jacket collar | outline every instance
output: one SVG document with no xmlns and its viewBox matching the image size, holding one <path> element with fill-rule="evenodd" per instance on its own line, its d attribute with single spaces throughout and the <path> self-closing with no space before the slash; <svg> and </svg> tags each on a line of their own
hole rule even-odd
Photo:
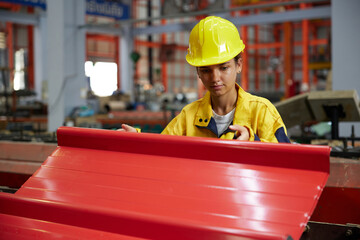
<svg viewBox="0 0 360 240">
<path fill-rule="evenodd" d="M 233 122 L 234 125 L 244 125 L 246 126 L 250 124 L 251 120 L 250 101 L 250 97 L 251 95 L 245 91 L 236 83 L 236 87 L 238 91 L 238 95 L 237 100 L 235 112 Z"/>
<path fill-rule="evenodd" d="M 210 93 L 208 90 L 205 95 L 201 100 L 199 107 L 195 115 L 194 124 L 195 125 L 201 127 L 207 127 L 209 124 L 213 114 L 212 113 L 211 98 Z M 241 107 L 245 107 L 248 108 L 247 104 L 245 104 L 246 97 L 243 96 L 247 93 L 236 83 L 235 82 L 235 86 L 238 91 L 237 101 L 236 106 L 233 122 L 233 124 L 238 124 L 244 120 L 246 119 L 238 119 L 237 116 L 236 111 L 242 111 L 238 109 Z"/>
<path fill-rule="evenodd" d="M 212 110 L 210 93 L 208 90 L 205 95 L 201 100 L 199 107 L 195 115 L 194 124 L 195 125 L 201 127 L 207 127 L 210 122 L 212 115 Z"/>
</svg>

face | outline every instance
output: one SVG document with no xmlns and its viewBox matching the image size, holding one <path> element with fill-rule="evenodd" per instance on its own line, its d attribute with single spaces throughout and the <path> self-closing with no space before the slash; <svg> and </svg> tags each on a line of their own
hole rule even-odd
<svg viewBox="0 0 360 240">
<path fill-rule="evenodd" d="M 213 96 L 222 96 L 228 93 L 234 89 L 236 80 L 237 73 L 240 73 L 242 68 L 242 59 L 240 58 L 236 63 L 234 58 L 227 62 L 220 64 L 201 67 L 198 67 L 197 70 L 198 75 L 205 87 L 211 94 Z"/>
</svg>

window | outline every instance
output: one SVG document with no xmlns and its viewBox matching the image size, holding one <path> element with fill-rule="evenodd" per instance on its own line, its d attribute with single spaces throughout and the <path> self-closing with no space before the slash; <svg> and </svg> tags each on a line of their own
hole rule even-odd
<svg viewBox="0 0 360 240">
<path fill-rule="evenodd" d="M 90 78 L 90 87 L 93 93 L 98 96 L 109 96 L 113 94 L 113 92 L 117 90 L 117 63 L 101 62 L 96 62 L 95 64 L 91 61 L 86 61 L 85 64 L 85 72 L 86 76 Z"/>
<path fill-rule="evenodd" d="M 13 87 L 15 91 L 20 90 L 22 90 L 26 88 L 25 83 L 25 50 L 23 49 L 19 49 L 19 50 L 15 52 L 15 66 L 14 81 L 14 85 Z"/>
</svg>

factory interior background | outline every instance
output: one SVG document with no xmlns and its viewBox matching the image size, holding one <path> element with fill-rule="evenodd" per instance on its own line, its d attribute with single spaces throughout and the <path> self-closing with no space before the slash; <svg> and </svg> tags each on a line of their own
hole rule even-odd
<svg viewBox="0 0 360 240">
<path fill-rule="evenodd" d="M 53 1 L 0 1 L 0 79 L 0 140 L 40 142 L 56 142 L 56 129 L 61 126 L 71 126 L 91 128 L 118 129 L 123 122 L 139 128 L 144 132 L 160 133 L 170 120 L 187 104 L 203 96 L 206 91 L 193 68 L 186 61 L 189 33 L 197 21 L 209 15 L 218 15 L 231 20 L 237 27 L 246 47 L 243 70 L 237 81 L 245 91 L 269 99 L 278 109 L 285 123 L 291 141 L 297 143 L 329 142 L 329 140 L 352 141 L 353 148 L 360 135 L 358 94 L 360 90 L 359 71 L 359 33 L 355 30 L 360 20 L 354 11 L 359 9 L 359 1 L 280 1 L 240 0 L 184 1 Z M 333 118 L 324 109 L 325 102 L 329 105 L 343 105 L 338 117 Z M 343 143 L 338 143 L 340 148 L 346 148 Z"/>
<path fill-rule="evenodd" d="M 1 94 L 2 138 L 13 138 L 20 130 L 23 140 L 36 137 L 37 133 L 54 132 L 61 125 L 113 129 L 125 122 L 142 128 L 144 132 L 160 132 L 183 106 L 203 96 L 205 91 L 193 67 L 186 63 L 185 58 L 190 30 L 196 22 L 205 16 L 213 14 L 225 17 L 233 21 L 246 45 L 244 70 L 238 80 L 243 89 L 257 95 L 265 97 L 275 104 L 312 91 L 355 90 L 357 95 L 359 91 L 357 46 L 358 34 L 350 25 L 356 25 L 358 18 L 346 12 L 358 8 L 356 0 L 339 4 L 335 1 L 311 1 L 302 3 L 295 1 L 145 1 L 133 1 L 113 1 L 103 6 L 96 1 L 68 1 L 56 3 L 43 1 L 1 1 L 1 57 L 1 77 L 0 90 Z M 280 109 L 291 138 L 295 141 L 306 141 L 304 137 L 325 136 L 331 132 L 331 124 L 313 116 L 320 110 L 309 107 L 302 115 L 312 115 L 307 118 L 294 117 L 294 109 Z M 340 122 L 339 136 L 348 137 L 360 135 L 359 125 L 355 117 Z"/>
<path fill-rule="evenodd" d="M 320 239 L 342 239 L 325 237 L 330 232 L 358 239 L 360 231 L 360 194 L 359 165 L 360 155 L 360 0 L 131 0 L 0 0 L 0 192 L 15 194 L 58 147 L 57 130 L 63 126 L 91 129 L 117 130 L 125 123 L 140 129 L 144 133 L 159 134 L 184 106 L 204 96 L 206 91 L 197 74 L 196 68 L 188 64 L 186 60 L 190 32 L 197 22 L 207 16 L 220 16 L 229 20 L 236 26 L 245 45 L 243 68 L 236 81 L 243 89 L 251 94 L 267 98 L 278 110 L 285 124 L 290 142 L 305 151 L 297 155 L 297 159 L 306 154 L 306 146 L 330 146 L 330 177 L 312 219 L 342 225 L 330 225 L 340 231 L 336 232 L 328 230 Z"/>
</svg>

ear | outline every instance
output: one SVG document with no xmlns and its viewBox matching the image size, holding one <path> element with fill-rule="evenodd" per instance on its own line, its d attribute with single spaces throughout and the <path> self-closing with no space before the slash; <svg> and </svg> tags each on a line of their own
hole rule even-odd
<svg viewBox="0 0 360 240">
<path fill-rule="evenodd" d="M 241 57 L 237 60 L 236 65 L 236 69 L 237 73 L 241 73 L 243 64 L 243 59 Z"/>
</svg>

